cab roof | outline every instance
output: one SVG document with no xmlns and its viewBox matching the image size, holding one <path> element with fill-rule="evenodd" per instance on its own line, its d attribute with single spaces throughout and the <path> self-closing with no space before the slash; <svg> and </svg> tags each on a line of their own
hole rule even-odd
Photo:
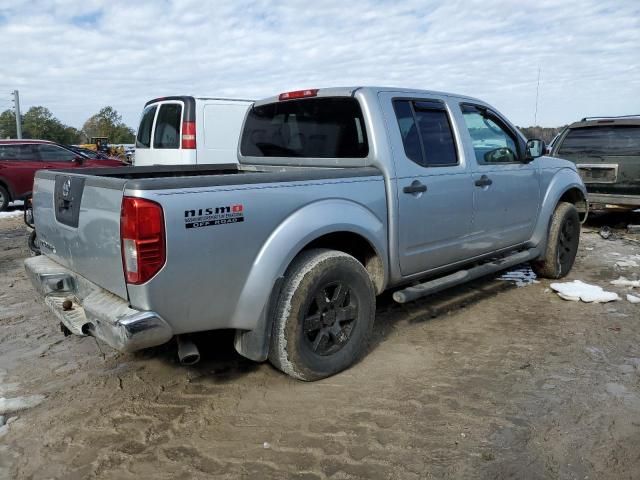
<svg viewBox="0 0 640 480">
<path fill-rule="evenodd" d="M 481 104 L 485 104 L 485 102 L 475 98 L 447 92 L 396 87 L 364 86 L 352 86 L 350 87 L 333 87 L 313 89 L 300 90 L 293 92 L 284 92 L 277 95 L 262 99 L 255 102 L 255 106 L 258 106 L 283 101 L 287 101 L 290 99 L 310 97 L 344 97 L 353 96 L 357 91 L 362 90 L 370 91 L 374 94 L 384 92 L 396 92 L 406 94 L 414 94 L 418 96 L 427 95 L 431 95 L 448 96 L 466 100 Z M 316 92 L 312 95 L 286 98 L 282 99 L 282 95 L 300 92 Z"/>
</svg>

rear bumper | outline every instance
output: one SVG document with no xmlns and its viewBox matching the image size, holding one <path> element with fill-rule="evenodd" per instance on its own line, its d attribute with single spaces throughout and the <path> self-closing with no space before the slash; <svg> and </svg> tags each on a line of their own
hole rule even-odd
<svg viewBox="0 0 640 480">
<path fill-rule="evenodd" d="M 157 313 L 149 311 L 141 311 L 130 308 L 126 301 L 114 295 L 45 256 L 38 256 L 25 259 L 25 269 L 33 285 L 40 295 L 44 297 L 44 302 L 59 320 L 74 334 L 95 336 L 116 349 L 125 352 L 130 352 L 166 343 L 173 337 L 172 329 Z M 66 299 L 71 301 L 71 308 L 62 308 Z"/>
<path fill-rule="evenodd" d="M 606 210 L 607 205 L 626 207 L 640 207 L 640 195 L 609 194 L 599 193 L 588 193 L 588 199 L 590 204 L 603 204 Z"/>
</svg>

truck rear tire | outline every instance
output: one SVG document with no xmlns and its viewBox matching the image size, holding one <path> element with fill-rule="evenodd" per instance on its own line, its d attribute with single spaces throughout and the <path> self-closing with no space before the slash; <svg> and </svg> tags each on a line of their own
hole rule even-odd
<svg viewBox="0 0 640 480">
<path fill-rule="evenodd" d="M 375 315 L 375 294 L 372 282 L 365 268 L 353 257 L 343 252 L 325 249 L 313 249 L 302 253 L 293 261 L 286 274 L 276 311 L 269 355 L 269 360 L 274 366 L 292 377 L 306 381 L 313 381 L 333 375 L 351 366 L 365 351 L 372 328 Z"/>
<path fill-rule="evenodd" d="M 566 202 L 561 202 L 557 206 L 553 214 L 549 231 L 545 253 L 542 257 L 532 263 L 532 268 L 537 275 L 541 277 L 553 279 L 558 279 L 567 275 L 572 268 L 579 245 L 580 229 L 580 225 L 579 216 L 576 208 L 573 204 Z"/>
<path fill-rule="evenodd" d="M 4 211 L 8 208 L 10 200 L 9 192 L 7 190 L 4 186 L 0 185 L 0 212 Z"/>
</svg>

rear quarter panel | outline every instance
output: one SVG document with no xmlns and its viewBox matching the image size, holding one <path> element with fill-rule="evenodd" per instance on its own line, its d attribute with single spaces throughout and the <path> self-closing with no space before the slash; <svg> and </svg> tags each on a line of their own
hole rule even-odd
<svg viewBox="0 0 640 480">
<path fill-rule="evenodd" d="M 283 275 L 290 261 L 310 241 L 332 231 L 350 231 L 361 234 L 370 241 L 386 261 L 387 223 L 383 176 L 247 185 L 224 186 L 185 190 L 131 191 L 126 193 L 151 199 L 163 204 L 167 234 L 167 260 L 164 268 L 146 285 L 127 287 L 133 308 L 154 310 L 170 323 L 176 334 L 212 329 L 230 328 L 251 330 L 257 326 L 264 314 L 276 279 Z M 242 205 L 243 222 L 205 226 L 198 228 L 185 228 L 185 211 Z"/>
</svg>

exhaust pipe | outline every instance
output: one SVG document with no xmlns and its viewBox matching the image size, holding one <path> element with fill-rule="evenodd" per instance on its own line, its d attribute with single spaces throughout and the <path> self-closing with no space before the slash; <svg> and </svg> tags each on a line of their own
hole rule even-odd
<svg viewBox="0 0 640 480">
<path fill-rule="evenodd" d="M 181 335 L 177 336 L 178 352 L 178 356 L 181 364 L 188 366 L 196 364 L 200 361 L 200 354 L 198 349 L 196 345 L 190 340 L 186 337 Z"/>
</svg>

